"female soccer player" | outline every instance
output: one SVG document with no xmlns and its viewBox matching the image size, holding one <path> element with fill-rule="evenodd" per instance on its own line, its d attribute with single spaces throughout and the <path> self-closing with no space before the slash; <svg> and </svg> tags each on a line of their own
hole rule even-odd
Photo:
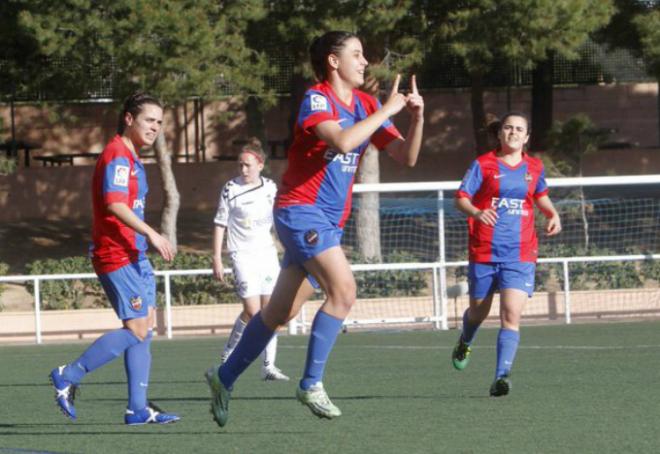
<svg viewBox="0 0 660 454">
<path fill-rule="evenodd" d="M 155 317 L 155 280 L 151 264 L 145 254 L 148 241 L 166 261 L 171 261 L 175 255 L 169 241 L 144 222 L 145 200 L 148 189 L 145 170 L 138 155 L 141 148 L 152 146 L 162 127 L 163 107 L 156 98 L 142 93 L 135 93 L 126 99 L 119 117 L 118 134 L 108 143 L 97 162 L 92 182 L 93 220 L 93 244 L 91 248 L 92 263 L 104 290 L 123 326 L 100 337 L 77 359 L 70 363 L 53 369 L 49 375 L 56 392 L 56 403 L 64 414 L 71 419 L 76 420 L 76 412 L 73 404 L 75 390 L 85 375 L 110 362 L 123 353 L 128 383 L 128 405 L 125 415 L 125 423 L 131 425 L 152 423 L 165 424 L 180 420 L 177 415 L 165 413 L 147 401 L 147 391 L 151 362 L 150 344 Z"/>
<path fill-rule="evenodd" d="M 226 363 L 218 369 L 212 368 L 207 371 L 212 397 L 211 408 L 215 420 L 221 427 L 227 423 L 230 393 L 237 378 L 268 343 L 276 329 L 295 317 L 304 301 L 311 295 L 312 287 L 306 278 L 309 274 L 325 292 L 326 299 L 313 321 L 304 372 L 296 393 L 298 400 L 320 418 L 333 418 L 341 415 L 340 410 L 329 400 L 322 383 L 325 365 L 340 329 L 356 298 L 356 284 L 347 260 L 340 246 L 343 226 L 349 214 L 353 180 L 361 156 L 369 143 L 387 151 L 398 162 L 410 166 L 416 163 L 422 139 L 424 102 L 417 90 L 414 75 L 411 82 L 411 93 L 406 96 L 398 92 L 400 76 L 396 77 L 387 102 L 383 105 L 367 94 L 357 90 L 363 83 L 367 64 L 360 40 L 353 33 L 334 31 L 315 39 L 310 48 L 311 64 L 320 83 L 307 90 L 301 105 L 294 131 L 294 141 L 288 153 L 288 164 L 275 205 L 274 218 L 278 235 L 286 250 L 281 271 L 269 304 L 251 319 L 238 345 Z M 390 117 L 401 111 L 406 106 L 412 117 L 405 140 L 391 122 Z"/>
<path fill-rule="evenodd" d="M 497 362 L 494 380 L 490 388 L 490 396 L 508 395 L 511 385 L 509 377 L 519 342 L 519 329 L 521 314 L 528 297 L 532 296 L 537 255 L 537 239 L 534 227 L 534 201 L 547 219 L 546 234 L 550 236 L 558 234 L 561 230 L 560 218 L 549 197 L 542 162 L 524 153 L 524 148 L 529 139 L 529 123 L 525 114 L 513 112 L 505 115 L 500 123 L 498 135 L 500 146 L 476 159 L 468 170 L 456 194 L 456 207 L 468 216 L 469 232 L 469 263 L 468 276 L 470 291 L 470 304 L 463 316 L 463 331 L 452 353 L 452 361 L 455 368 L 461 370 L 467 366 L 471 352 L 470 346 L 480 325 L 490 312 L 494 292 L 499 289 L 501 326 L 497 341 Z"/>
<path fill-rule="evenodd" d="M 260 175 L 264 167 L 266 156 L 258 139 L 253 139 L 242 150 L 238 158 L 240 175 L 227 182 L 222 189 L 214 222 L 213 269 L 216 278 L 224 283 L 224 268 L 222 260 L 223 238 L 227 230 L 227 247 L 232 261 L 237 294 L 243 300 L 243 311 L 236 320 L 221 357 L 221 362 L 225 363 L 239 341 L 248 322 L 269 301 L 279 270 L 277 252 L 271 233 L 273 221 L 272 211 L 277 188 L 273 181 Z M 262 379 L 266 381 L 289 380 L 275 365 L 277 342 L 277 335 L 273 337 L 262 353 L 263 361 L 261 372 Z"/>
</svg>

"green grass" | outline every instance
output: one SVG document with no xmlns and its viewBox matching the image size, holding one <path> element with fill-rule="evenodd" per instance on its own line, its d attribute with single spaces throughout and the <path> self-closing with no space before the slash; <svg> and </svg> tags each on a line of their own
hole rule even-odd
<svg viewBox="0 0 660 454">
<path fill-rule="evenodd" d="M 123 426 L 126 390 L 122 361 L 118 361 L 87 376 L 77 400 L 78 422 L 70 423 L 56 410 L 46 376 L 51 368 L 74 358 L 87 344 L 0 347 L 0 448 L 0 452 L 12 452 L 10 448 L 79 453 L 134 452 L 138 453 L 359 452 L 450 452 L 654 452 L 660 445 L 660 322 L 642 323 L 525 327 L 512 379 L 512 394 L 502 398 L 487 397 L 494 369 L 496 328 L 480 330 L 469 367 L 460 373 L 451 367 L 450 352 L 458 332 L 349 333 L 341 335 L 327 368 L 325 387 L 345 415 L 334 421 L 318 420 L 294 399 L 295 383 L 264 383 L 259 380 L 257 367 L 252 366 L 237 383 L 231 403 L 231 418 L 224 430 L 216 426 L 209 413 L 208 390 L 201 374 L 215 360 L 223 340 L 206 338 L 154 342 L 150 398 L 167 410 L 181 414 L 182 421 L 171 426 Z M 287 373 L 298 377 L 304 363 L 306 337 L 281 337 L 278 364 Z"/>
</svg>

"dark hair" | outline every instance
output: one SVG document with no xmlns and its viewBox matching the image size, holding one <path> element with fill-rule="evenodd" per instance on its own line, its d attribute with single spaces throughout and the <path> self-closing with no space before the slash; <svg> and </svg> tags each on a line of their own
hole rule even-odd
<svg viewBox="0 0 660 454">
<path fill-rule="evenodd" d="M 250 137 L 247 142 L 247 144 L 243 146 L 239 155 L 243 153 L 248 153 L 254 155 L 256 159 L 263 164 L 266 160 L 266 155 L 263 150 L 261 142 L 258 138 L 254 137 Z"/>
<path fill-rule="evenodd" d="M 337 54 L 342 50 L 347 40 L 353 38 L 357 38 L 356 34 L 346 31 L 331 31 L 317 37 L 313 40 L 309 49 L 310 56 L 310 60 L 315 76 L 319 81 L 323 81 L 327 79 L 327 57 L 331 54 Z"/>
<path fill-rule="evenodd" d="M 142 110 L 142 105 L 149 104 L 156 105 L 162 109 L 164 107 L 156 97 L 140 91 L 136 91 L 124 100 L 123 107 L 119 115 L 118 122 L 117 132 L 120 136 L 123 134 L 126 126 L 125 121 L 125 117 L 126 113 L 130 113 L 134 118 L 137 117 Z"/>
<path fill-rule="evenodd" d="M 509 111 L 502 116 L 498 127 L 498 132 L 500 131 L 506 120 L 510 117 L 520 117 L 524 119 L 526 123 L 527 127 L 527 134 L 529 135 L 531 132 L 531 124 L 527 114 L 519 111 Z"/>
</svg>

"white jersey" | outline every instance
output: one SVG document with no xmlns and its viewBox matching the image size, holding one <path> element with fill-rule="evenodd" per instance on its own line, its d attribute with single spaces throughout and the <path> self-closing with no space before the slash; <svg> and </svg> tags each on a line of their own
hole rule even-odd
<svg viewBox="0 0 660 454">
<path fill-rule="evenodd" d="M 268 178 L 260 177 L 259 183 L 255 185 L 242 184 L 242 177 L 236 177 L 226 183 L 221 192 L 218 207 L 214 221 L 216 225 L 226 227 L 227 233 L 227 251 L 232 252 L 256 251 L 275 247 L 271 231 L 273 223 L 272 211 L 277 189 L 276 184 Z"/>
</svg>

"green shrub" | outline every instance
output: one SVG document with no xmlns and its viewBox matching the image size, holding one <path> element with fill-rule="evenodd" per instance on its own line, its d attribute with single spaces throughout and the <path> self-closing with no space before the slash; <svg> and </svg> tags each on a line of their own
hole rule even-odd
<svg viewBox="0 0 660 454">
<path fill-rule="evenodd" d="M 0 276 L 7 275 L 7 274 L 9 270 L 9 265 L 3 262 L 0 262 Z M 0 286 L 0 296 L 1 296 L 5 288 L 1 283 Z M 3 309 L 2 303 L 0 301 L 0 311 L 4 310 Z"/>
<path fill-rule="evenodd" d="M 111 307 L 105 296 L 101 286 L 97 279 L 77 279 L 75 280 L 53 280 L 41 281 L 40 285 L 41 305 L 42 309 L 47 310 L 80 309 L 86 297 L 91 297 L 91 307 Z M 33 275 L 50 274 L 63 274 L 94 273 L 91 262 L 87 257 L 79 256 L 60 259 L 51 259 L 35 260 L 27 265 L 28 272 Z M 28 286 L 29 292 L 34 292 L 34 284 L 29 281 Z"/>
<path fill-rule="evenodd" d="M 374 271 L 358 272 L 354 273 L 357 286 L 357 298 L 364 298 L 393 297 L 400 296 L 418 296 L 424 294 L 428 287 L 427 277 L 429 272 L 425 270 L 388 270 L 386 271 Z M 418 261 L 413 254 L 398 251 L 394 251 L 383 258 L 383 263 L 401 263 Z M 373 263 L 373 261 L 366 260 L 356 255 L 352 257 L 352 263 Z"/>
<path fill-rule="evenodd" d="M 17 162 L 16 158 L 9 158 L 4 156 L 0 156 L 0 175 L 4 176 L 12 174 L 16 171 L 17 167 Z"/>
<path fill-rule="evenodd" d="M 233 284 L 233 275 L 227 277 L 227 284 L 220 283 L 211 275 L 201 275 L 197 276 L 176 276 L 171 278 L 171 293 L 173 305 L 199 305 L 223 303 L 237 303 L 241 302 L 235 292 Z M 208 269 L 212 267 L 212 259 L 210 254 L 179 253 L 172 262 L 167 262 L 157 255 L 149 256 L 155 270 L 169 270 L 178 269 L 183 270 Z M 157 305 L 164 305 L 165 300 L 164 285 L 164 278 L 157 278 Z M 225 265 L 230 263 L 227 258 Z"/>
</svg>

